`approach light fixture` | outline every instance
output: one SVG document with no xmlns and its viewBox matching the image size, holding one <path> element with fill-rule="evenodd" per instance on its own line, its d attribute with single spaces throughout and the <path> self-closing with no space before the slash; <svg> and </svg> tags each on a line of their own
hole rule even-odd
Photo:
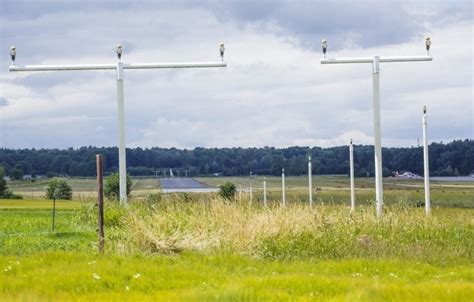
<svg viewBox="0 0 474 302">
<path fill-rule="evenodd" d="M 121 56 L 123 52 L 123 48 L 122 44 L 116 44 L 116 53 L 119 61 L 115 63 L 97 64 L 77 64 L 55 65 L 36 65 L 16 66 L 14 60 L 15 60 L 16 50 L 13 45 L 10 49 L 10 53 L 12 60 L 9 70 L 11 72 L 51 71 L 65 71 L 82 70 L 86 71 L 101 70 L 116 70 L 118 121 L 118 137 L 119 141 L 118 145 L 119 157 L 118 155 L 119 181 L 119 194 L 121 204 L 127 204 L 126 171 L 125 125 L 124 92 L 124 81 L 123 74 L 125 69 L 159 69 L 204 68 L 226 67 L 227 63 L 223 61 L 189 62 L 162 62 L 140 63 L 122 63 Z M 224 46 L 222 43 L 221 48 L 221 56 L 223 58 Z"/>
<path fill-rule="evenodd" d="M 425 38 L 425 43 L 427 54 L 428 56 L 429 54 L 431 43 L 431 39 L 429 36 Z"/>
<path fill-rule="evenodd" d="M 119 60 L 121 59 L 122 51 L 123 53 L 123 48 L 121 44 L 117 44 L 116 48 L 116 52 Z"/>
<path fill-rule="evenodd" d="M 413 62 L 432 61 L 433 59 L 429 54 L 429 50 L 431 43 L 430 37 L 426 37 L 425 40 L 427 55 L 421 56 L 395 56 L 385 57 L 381 56 L 349 58 L 327 58 L 324 56 L 321 60 L 321 64 L 339 64 L 354 63 L 358 64 L 363 63 L 367 63 L 372 65 L 373 88 L 373 102 L 374 124 L 374 149 L 376 200 L 376 213 L 378 218 L 382 215 L 383 199 L 383 181 L 381 135 L 381 123 L 380 100 L 380 64 L 383 63 L 406 62 Z M 321 43 L 324 55 L 327 49 L 327 42 L 324 38 Z"/>
<path fill-rule="evenodd" d="M 324 57 L 325 58 L 326 58 L 326 54 L 328 45 L 328 43 L 326 39 L 323 39 L 321 42 L 322 49 Z"/>
<path fill-rule="evenodd" d="M 221 43 L 220 45 L 220 49 L 219 49 L 220 51 L 221 61 L 225 60 L 224 59 L 225 46 L 224 43 Z"/>
<path fill-rule="evenodd" d="M 13 44 L 10 49 L 10 53 L 12 62 L 12 66 L 14 64 L 16 55 L 16 48 Z"/>
</svg>

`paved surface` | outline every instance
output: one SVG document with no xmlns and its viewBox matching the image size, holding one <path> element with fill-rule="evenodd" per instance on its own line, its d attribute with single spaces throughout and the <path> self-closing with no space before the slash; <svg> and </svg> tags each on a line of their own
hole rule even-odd
<svg viewBox="0 0 474 302">
<path fill-rule="evenodd" d="M 160 182 L 162 190 L 166 193 L 171 192 L 214 192 L 218 190 L 217 188 L 213 188 L 208 186 L 208 185 L 191 178 L 161 178 Z"/>
<path fill-rule="evenodd" d="M 164 178 L 160 180 L 161 186 L 164 189 L 176 189 L 180 188 L 189 189 L 208 188 L 209 186 L 208 185 L 191 178 Z"/>
</svg>

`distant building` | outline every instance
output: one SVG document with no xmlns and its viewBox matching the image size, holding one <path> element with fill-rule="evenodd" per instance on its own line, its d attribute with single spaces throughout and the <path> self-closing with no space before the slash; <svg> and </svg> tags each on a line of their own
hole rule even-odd
<svg viewBox="0 0 474 302">
<path fill-rule="evenodd" d="M 400 174 L 397 172 L 395 172 L 395 177 L 398 179 L 423 179 L 423 177 L 412 172 L 411 172 L 408 171 L 401 174 Z"/>
</svg>

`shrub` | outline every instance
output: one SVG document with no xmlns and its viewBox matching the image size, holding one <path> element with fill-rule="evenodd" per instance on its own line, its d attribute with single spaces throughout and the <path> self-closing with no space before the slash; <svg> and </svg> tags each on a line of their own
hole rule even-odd
<svg viewBox="0 0 474 302">
<path fill-rule="evenodd" d="M 82 204 L 80 208 L 76 211 L 72 221 L 78 226 L 85 225 L 92 227 L 97 227 L 98 211 L 98 207 L 95 201 Z M 104 227 L 120 227 L 122 223 L 122 220 L 126 213 L 127 209 L 124 207 L 114 202 L 104 202 Z"/>
<path fill-rule="evenodd" d="M 220 189 L 219 194 L 222 197 L 229 200 L 234 198 L 236 191 L 236 185 L 230 182 L 227 182 L 219 186 Z"/>
<path fill-rule="evenodd" d="M 106 178 L 104 188 L 104 193 L 106 197 L 110 199 L 114 199 L 118 200 L 120 196 L 120 187 L 119 174 L 117 173 L 113 173 Z M 127 175 L 126 182 L 126 186 L 127 196 L 129 196 L 131 192 L 132 181 L 129 175 Z"/>
<path fill-rule="evenodd" d="M 46 198 L 49 199 L 58 199 L 71 200 L 72 198 L 72 190 L 65 180 L 55 178 L 49 181 L 48 184 L 46 191 Z"/>
</svg>

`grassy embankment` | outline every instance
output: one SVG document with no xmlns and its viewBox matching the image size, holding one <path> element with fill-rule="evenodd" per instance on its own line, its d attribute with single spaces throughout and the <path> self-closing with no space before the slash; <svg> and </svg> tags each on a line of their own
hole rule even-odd
<svg viewBox="0 0 474 302">
<path fill-rule="evenodd" d="M 106 222 L 107 250 L 104 256 L 96 253 L 95 210 L 92 204 L 72 202 L 58 202 L 56 233 L 50 232 L 51 219 L 50 202 L 29 200 L 17 201 L 0 200 L 0 300 L 134 300 L 146 298 L 152 300 L 283 300 L 385 301 L 389 300 L 412 301 L 447 301 L 472 300 L 474 289 L 473 249 L 474 245 L 474 218 L 472 209 L 435 208 L 432 217 L 426 219 L 422 209 L 404 206 L 392 206 L 379 221 L 374 217 L 372 207 L 361 206 L 352 216 L 346 207 L 335 205 L 319 205 L 312 210 L 302 204 L 292 203 L 285 209 L 275 204 L 266 209 L 245 200 L 241 203 L 226 203 L 207 195 L 193 196 L 192 202 L 182 200 L 181 194 L 154 204 L 135 202 L 125 210 L 109 203 L 106 210 Z"/>
</svg>

